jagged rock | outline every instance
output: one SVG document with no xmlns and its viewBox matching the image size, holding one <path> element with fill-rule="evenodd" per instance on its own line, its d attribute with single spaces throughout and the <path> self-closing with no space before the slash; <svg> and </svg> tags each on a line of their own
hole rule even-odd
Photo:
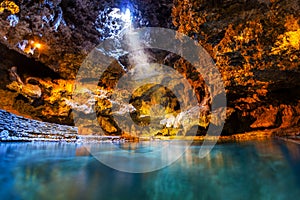
<svg viewBox="0 0 300 200">
<path fill-rule="evenodd" d="M 77 134 L 77 128 L 63 125 L 55 124 L 33 120 L 18 116 L 2 110 L 0 110 L 0 142 L 13 141 L 57 141 L 74 142 L 78 139 Z"/>
<path fill-rule="evenodd" d="M 112 19 L 110 13 L 117 7 L 123 12 L 126 7 L 130 9 L 133 16 L 132 22 L 135 27 L 156 26 L 176 29 L 198 41 L 211 55 L 222 76 L 226 89 L 227 102 L 229 111 L 223 134 L 229 134 L 274 127 L 299 127 L 300 83 L 300 70 L 299 66 L 300 48 L 299 1 L 295 0 L 282 1 L 278 0 L 215 0 L 211 1 L 193 0 L 178 1 L 166 0 L 157 1 L 153 0 L 139 1 L 133 0 L 130 5 L 120 1 L 88 0 L 83 2 L 78 0 L 54 0 L 45 2 L 31 1 L 19 1 L 19 12 L 7 10 L 0 14 L 0 55 L 3 60 L 0 64 L 0 80 L 1 108 L 21 113 L 29 116 L 47 121 L 68 124 L 73 124 L 69 99 L 72 84 L 70 80 L 75 78 L 77 70 L 88 53 L 102 40 L 118 32 L 120 27 L 113 29 L 113 23 L 119 23 L 121 19 Z M 206 86 L 201 76 L 194 71 L 191 65 L 177 55 L 148 51 L 154 57 L 153 61 L 169 65 L 185 76 L 197 92 L 198 101 L 206 100 L 204 109 L 209 110 L 211 102 Z M 10 83 L 8 70 L 13 66 L 17 66 L 21 78 L 39 77 L 38 85 L 41 89 L 41 101 L 27 102 L 19 96 L 27 96 L 22 90 L 18 91 L 20 95 L 4 89 Z M 109 90 L 113 89 L 117 81 L 125 72 L 122 66 L 131 67 L 126 56 L 114 62 L 100 80 L 99 86 Z M 113 104 L 107 100 L 101 99 L 95 106 L 101 122 L 108 134 L 121 134 L 110 116 Z M 146 99 L 139 98 L 132 102 L 139 110 L 134 117 L 140 117 L 150 110 L 138 105 L 138 103 L 147 103 Z M 182 91 L 181 95 L 185 95 L 184 85 L 173 85 L 176 90 Z M 91 112 L 95 108 L 87 104 L 82 111 Z M 143 93 L 152 100 L 158 100 L 149 96 L 145 89 Z M 122 110 L 122 105 L 114 105 L 118 107 L 117 112 Z M 139 120 L 146 122 L 150 119 L 146 117 Z M 209 112 L 205 113 L 204 118 L 208 118 Z M 125 110 L 129 110 L 129 105 L 125 105 Z M 36 71 L 36 75 L 27 75 Z M 167 130 L 162 133 L 169 134 Z M 38 66 L 34 69 L 31 65 Z M 3 98 L 7 95 L 8 99 Z"/>
<path fill-rule="evenodd" d="M 249 126 L 254 129 L 265 128 L 274 128 L 279 126 L 278 121 L 278 113 L 279 109 L 277 108 L 269 107 L 271 108 L 262 108 L 255 110 L 253 115 L 256 117 L 256 121 L 252 124 Z"/>
<path fill-rule="evenodd" d="M 189 0 L 187 1 L 175 1 L 172 14 L 173 18 L 173 22 L 180 32 L 184 33 L 198 40 L 201 45 L 203 45 L 213 58 L 222 75 L 226 89 L 227 100 L 229 108 L 232 110 L 226 121 L 223 134 L 229 134 L 250 131 L 254 129 L 262 129 L 276 127 L 286 127 L 299 126 L 298 115 L 299 100 L 299 55 L 300 46 L 299 33 L 300 29 L 299 20 L 300 9 L 298 0 L 278 1 L 279 0 L 270 1 L 244 1 L 236 0 L 208 1 Z"/>
<path fill-rule="evenodd" d="M 300 125 L 300 104 L 296 105 L 298 106 L 284 105 L 280 105 L 281 113 L 281 118 L 282 122 L 280 126 L 282 128 L 296 127 Z"/>
<path fill-rule="evenodd" d="M 18 93 L 31 100 L 32 99 L 37 99 L 41 97 L 42 93 L 42 92 L 39 86 L 30 84 L 21 84 L 15 81 L 6 86 L 9 89 L 15 91 Z"/>
<path fill-rule="evenodd" d="M 22 1 L 16 2 L 20 9 L 16 14 L 19 19 L 18 23 L 13 27 L 6 17 L 11 14 L 8 10 L 0 15 L 0 22 L 1 26 L 0 35 L 0 42 L 12 49 L 31 58 L 35 58 L 57 72 L 63 77 L 67 79 L 74 79 L 79 68 L 82 62 L 89 52 L 104 39 L 119 31 L 115 26 L 118 26 L 118 18 L 112 18 L 110 15 L 114 8 L 120 8 L 124 13 L 124 9 L 130 8 L 134 23 L 138 26 L 172 26 L 170 17 L 172 0 L 166 0 L 162 2 L 150 0 L 142 2 L 135 0 L 130 3 L 127 3 L 120 0 L 114 1 L 100 0 L 87 0 L 83 2 L 78 0 L 52 0 L 48 1 Z"/>
<path fill-rule="evenodd" d="M 5 140 L 10 137 L 10 134 L 8 130 L 2 130 L 0 133 L 0 137 Z"/>
</svg>

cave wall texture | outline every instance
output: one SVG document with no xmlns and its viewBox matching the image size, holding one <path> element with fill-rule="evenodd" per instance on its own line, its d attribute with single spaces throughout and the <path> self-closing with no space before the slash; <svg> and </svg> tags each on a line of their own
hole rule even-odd
<svg viewBox="0 0 300 200">
<path fill-rule="evenodd" d="M 213 0 L 209 1 L 201 0 L 147 0 L 143 1 L 135 0 L 130 1 L 80 0 L 54 0 L 36 1 L 30 0 L 2 1 L 0 8 L 0 69 L 1 73 L 0 78 L 1 83 L 0 92 L 1 108 L 16 113 L 32 118 L 65 124 L 73 124 L 70 107 L 64 100 L 70 98 L 72 91 L 72 82 L 83 60 L 94 47 L 111 34 L 109 29 L 112 25 L 108 18 L 99 18 L 99 13 L 106 17 L 111 8 L 130 8 L 133 16 L 133 23 L 135 27 L 142 27 L 149 26 L 171 28 L 187 35 L 197 41 L 208 51 L 222 75 L 226 89 L 227 97 L 227 118 L 223 134 L 231 134 L 263 129 L 300 127 L 300 121 L 300 18 L 300 6 L 298 0 Z M 38 84 L 41 92 L 32 94 L 34 87 L 21 89 L 16 85 L 11 85 L 8 71 L 13 66 L 17 66 L 21 79 L 27 83 Z M 119 129 L 115 127 L 110 118 L 101 118 L 101 122 L 107 133 L 118 134 Z M 185 62 L 175 58 L 174 65 L 189 66 Z"/>
</svg>

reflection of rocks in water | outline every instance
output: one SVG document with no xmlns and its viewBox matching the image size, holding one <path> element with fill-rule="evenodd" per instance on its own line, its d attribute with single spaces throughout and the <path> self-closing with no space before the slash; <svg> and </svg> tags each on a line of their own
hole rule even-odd
<svg viewBox="0 0 300 200">
<path fill-rule="evenodd" d="M 256 143 L 251 142 L 240 144 L 225 144 L 216 146 L 212 151 L 217 151 L 208 159 L 197 157 L 200 146 L 191 146 L 182 157 L 168 167 L 149 173 L 128 173 L 120 172 L 104 165 L 96 159 L 89 157 L 73 157 L 78 144 L 38 143 L 0 143 L 1 165 L 1 178 L 8 181 L 3 182 L 6 189 L 3 197 L 11 196 L 24 199 L 30 198 L 35 199 L 48 199 L 50 193 L 52 198 L 60 198 L 62 193 L 68 198 L 92 199 L 96 197 L 103 200 L 109 196 L 112 199 L 119 199 L 121 191 L 123 199 L 131 199 L 137 196 L 143 199 L 221 199 L 225 197 L 229 199 L 243 199 L 247 196 L 252 199 L 267 198 L 276 199 L 280 198 L 289 199 L 299 196 L 299 183 L 297 179 L 299 160 L 292 163 L 287 162 L 287 157 L 276 156 L 278 154 L 270 154 L 267 158 L 256 153 Z M 272 142 L 260 143 L 260 149 L 278 149 L 273 152 L 283 151 L 289 154 L 284 143 Z M 106 148 L 102 146 L 102 153 L 110 152 L 109 146 Z M 119 152 L 115 152 L 115 156 L 119 156 Z M 161 158 L 154 161 L 160 162 Z"/>
<path fill-rule="evenodd" d="M 89 147 L 85 146 L 81 146 L 77 148 L 76 147 L 76 151 L 75 155 L 78 156 L 91 156 L 90 149 Z"/>
</svg>

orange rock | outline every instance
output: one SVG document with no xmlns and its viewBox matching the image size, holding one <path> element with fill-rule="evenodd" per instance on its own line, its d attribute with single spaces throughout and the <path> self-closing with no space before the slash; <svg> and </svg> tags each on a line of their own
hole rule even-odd
<svg viewBox="0 0 300 200">
<path fill-rule="evenodd" d="M 91 155 L 90 151 L 90 147 L 82 146 L 77 148 L 76 147 L 76 151 L 75 155 L 78 156 L 90 156 Z"/>
<path fill-rule="evenodd" d="M 260 108 L 254 111 L 253 116 L 254 118 L 255 116 L 256 120 L 252 125 L 251 123 L 250 127 L 255 129 L 260 128 L 269 128 L 276 127 L 278 110 L 280 110 L 276 107 L 271 106 L 268 108 Z"/>
<path fill-rule="evenodd" d="M 127 141 L 134 142 L 138 142 L 139 140 L 139 138 L 138 137 L 128 133 L 124 133 L 121 135 L 121 139 L 123 139 Z"/>
</svg>

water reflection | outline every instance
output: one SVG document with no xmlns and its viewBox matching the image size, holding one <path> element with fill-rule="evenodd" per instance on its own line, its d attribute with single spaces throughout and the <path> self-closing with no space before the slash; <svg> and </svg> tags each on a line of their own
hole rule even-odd
<svg viewBox="0 0 300 200">
<path fill-rule="evenodd" d="M 300 194 L 300 149 L 298 145 L 277 141 L 269 141 L 265 142 L 250 142 L 235 144 L 228 144 L 216 145 L 212 152 L 205 158 L 198 158 L 199 146 L 191 146 L 182 157 L 173 164 L 161 170 L 149 173 L 139 174 L 123 173 L 112 169 L 100 163 L 92 157 L 78 152 L 82 152 L 82 146 L 74 144 L 42 143 L 0 143 L 0 180 L 1 186 L 0 195 L 1 199 L 124 199 L 255 199 L 296 199 Z"/>
</svg>

